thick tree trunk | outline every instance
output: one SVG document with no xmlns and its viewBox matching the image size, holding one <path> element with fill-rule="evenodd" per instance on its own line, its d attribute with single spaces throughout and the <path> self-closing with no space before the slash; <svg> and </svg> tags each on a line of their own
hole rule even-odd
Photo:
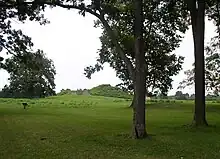
<svg viewBox="0 0 220 159">
<path fill-rule="evenodd" d="M 198 0 L 198 5 L 191 9 L 195 9 L 191 11 L 192 28 L 193 32 L 194 46 L 195 66 L 195 108 L 193 121 L 193 125 L 198 126 L 208 125 L 206 120 L 206 116 L 205 93 L 205 74 L 204 55 L 204 41 L 205 21 L 205 1 L 203 0 Z"/>
<path fill-rule="evenodd" d="M 133 127 L 132 136 L 137 139 L 145 138 L 147 135 L 146 131 L 145 114 L 145 99 L 146 85 L 145 64 L 145 58 L 143 36 L 143 4 L 142 0 L 134 0 L 135 14 L 135 64 L 136 64 L 135 71 L 134 86 L 135 96 L 134 100 L 135 98 L 133 109 Z"/>
<path fill-rule="evenodd" d="M 129 108 L 133 108 L 135 103 L 136 97 L 135 92 L 131 103 L 129 107 Z M 145 107 L 146 109 L 146 105 L 145 103 Z M 146 94 L 145 97 L 146 99 Z"/>
<path fill-rule="evenodd" d="M 142 86 L 146 84 L 145 80 L 144 71 L 140 70 L 142 71 L 138 70 L 140 71 L 136 71 L 136 81 L 137 83 L 135 85 L 136 97 L 134 98 L 133 113 L 133 137 L 137 139 L 144 138 L 147 136 L 146 130 L 145 115 L 145 87 Z"/>
</svg>

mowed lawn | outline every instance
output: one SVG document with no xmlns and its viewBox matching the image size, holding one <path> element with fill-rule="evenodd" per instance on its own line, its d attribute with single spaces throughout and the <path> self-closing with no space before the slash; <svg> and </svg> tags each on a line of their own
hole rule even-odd
<svg viewBox="0 0 220 159">
<path fill-rule="evenodd" d="M 34 158 L 41 159 L 50 159 L 55 158 L 62 159 L 66 158 L 79 159 L 115 159 L 119 158 L 132 159 L 193 159 L 220 159 L 220 103 L 208 103 L 207 114 L 208 121 L 211 126 L 207 128 L 198 128 L 200 129 L 191 128 L 186 125 L 191 123 L 193 106 L 193 102 L 160 103 L 148 104 L 146 113 L 147 119 L 147 130 L 151 137 L 150 139 L 140 140 L 134 140 L 129 137 L 132 125 L 132 109 L 127 108 L 131 101 L 121 99 L 87 96 L 58 96 L 45 99 L 33 100 L 9 99 L 0 99 L 0 159 L 30 159 Z M 30 106 L 25 110 L 21 106 L 22 101 L 27 102 Z"/>
</svg>

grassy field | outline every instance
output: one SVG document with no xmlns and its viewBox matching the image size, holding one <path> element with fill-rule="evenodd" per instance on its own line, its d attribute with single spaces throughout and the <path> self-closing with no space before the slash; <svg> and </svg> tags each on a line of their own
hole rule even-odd
<svg viewBox="0 0 220 159">
<path fill-rule="evenodd" d="M 90 159 L 116 159 L 120 158 L 131 159 L 203 159 L 216 159 L 220 158 L 220 107 L 219 103 L 208 103 L 207 114 L 208 123 L 213 126 L 206 128 L 193 129 L 183 125 L 191 124 L 193 106 L 193 102 L 157 103 L 147 105 L 147 130 L 152 138 L 143 140 L 134 140 L 129 138 L 132 120 L 132 110 L 127 108 L 130 102 L 122 99 L 87 96 L 60 96 L 44 99 L 28 100 L 30 106 L 28 109 L 24 110 L 21 105 L 22 101 L 27 101 L 19 99 L 0 99 L 0 159 L 30 159 L 34 158 L 45 159 L 57 158 Z"/>
</svg>

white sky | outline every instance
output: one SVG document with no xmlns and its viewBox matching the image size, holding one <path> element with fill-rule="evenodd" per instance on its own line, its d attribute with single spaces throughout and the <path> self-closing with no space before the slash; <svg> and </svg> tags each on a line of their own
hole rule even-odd
<svg viewBox="0 0 220 159">
<path fill-rule="evenodd" d="M 88 14 L 84 17 L 78 14 L 78 11 L 73 11 L 60 8 L 55 8 L 46 10 L 45 15 L 50 21 L 51 23 L 45 26 L 41 26 L 35 22 L 28 22 L 24 24 L 19 23 L 15 23 L 15 27 L 22 29 L 24 33 L 32 37 L 36 49 L 38 48 L 43 50 L 47 55 L 47 57 L 52 59 L 55 65 L 57 73 L 55 81 L 56 85 L 56 90 L 57 92 L 63 89 L 69 88 L 72 89 L 87 88 L 91 88 L 100 84 L 111 84 L 113 86 L 121 82 L 116 76 L 115 71 L 105 64 L 104 70 L 93 75 L 91 80 L 87 79 L 84 75 L 84 69 L 86 66 L 94 64 L 96 61 L 97 53 L 97 49 L 101 48 L 99 37 L 101 34 L 101 29 L 93 27 L 95 18 L 91 15 Z M 186 57 L 183 65 L 183 70 L 190 69 L 194 60 L 193 49 L 193 42 L 191 28 L 185 35 L 185 37 L 180 46 L 176 51 L 176 54 Z M 181 71 L 180 74 L 174 77 L 173 88 L 169 93 L 174 95 L 177 90 L 178 85 L 181 80 L 185 77 L 183 71 Z M 214 34 L 214 25 L 209 21 L 206 25 L 206 41 L 209 41 Z M 0 89 L 4 87 L 4 85 L 8 83 L 7 78 L 9 77 L 6 71 L 0 70 Z M 195 89 L 191 88 L 187 88 L 183 92 L 193 93 Z"/>
</svg>

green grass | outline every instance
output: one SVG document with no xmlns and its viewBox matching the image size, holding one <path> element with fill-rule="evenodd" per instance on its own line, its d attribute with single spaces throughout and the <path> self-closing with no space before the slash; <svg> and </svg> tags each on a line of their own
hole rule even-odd
<svg viewBox="0 0 220 159">
<path fill-rule="evenodd" d="M 98 96 L 110 97 L 114 97 L 128 99 L 132 99 L 132 95 L 129 95 L 128 92 L 124 91 L 121 89 L 117 87 L 114 87 L 108 84 L 104 84 L 100 85 L 89 90 L 89 92 L 91 95 Z"/>
<path fill-rule="evenodd" d="M 207 119 L 211 127 L 195 129 L 183 125 L 191 123 L 193 106 L 193 102 L 157 103 L 149 103 L 147 106 L 147 132 L 152 135 L 152 139 L 138 140 L 134 140 L 129 138 L 132 120 L 132 110 L 127 107 L 130 101 L 121 99 L 101 97 L 85 96 L 59 96 L 45 99 L 33 100 L 9 99 L 0 99 L 0 158 L 5 159 L 18 159 L 16 158 L 27 159 L 35 158 L 44 159 L 58 158 L 89 159 L 116 159 L 120 158 L 129 159 L 177 159 L 182 157 L 182 159 L 216 159 L 220 158 L 220 104 L 209 102 L 207 110 Z M 30 105 L 27 110 L 23 109 L 21 103 L 26 100 Z"/>
</svg>

